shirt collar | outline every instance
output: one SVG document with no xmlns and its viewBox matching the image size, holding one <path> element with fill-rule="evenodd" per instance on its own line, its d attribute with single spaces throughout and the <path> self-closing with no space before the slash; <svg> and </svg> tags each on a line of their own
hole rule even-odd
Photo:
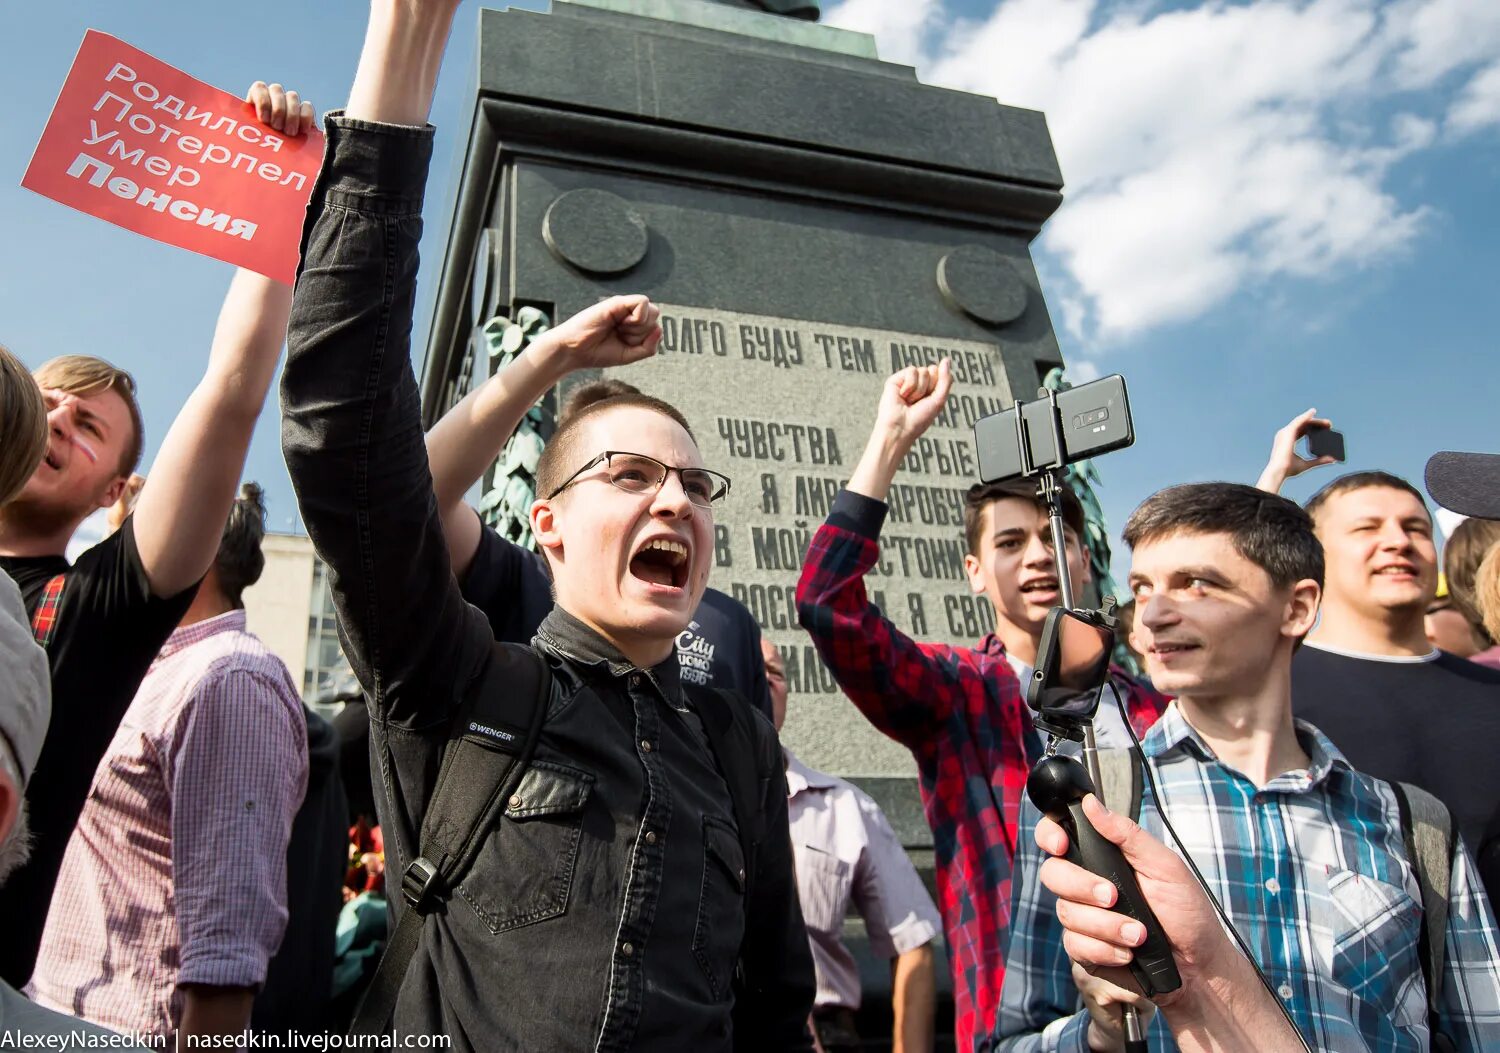
<svg viewBox="0 0 1500 1053">
<path fill-rule="evenodd" d="M 806 790 L 823 790 L 837 788 L 838 782 L 834 777 L 806 766 L 788 749 L 783 749 L 786 760 L 786 776 L 788 787 L 788 797 L 792 798 Z"/>
<path fill-rule="evenodd" d="M 159 652 L 159 657 L 167 657 L 192 645 L 224 632 L 247 632 L 246 610 L 236 609 L 174 630 Z"/>
<path fill-rule="evenodd" d="M 554 606 L 537 630 L 536 641 L 546 649 L 577 664 L 607 671 L 610 676 L 618 678 L 637 671 L 638 667 L 597 631 L 559 606 Z M 645 670 L 669 700 L 680 699 L 682 695 L 678 661 L 674 648 L 662 661 Z"/>
<path fill-rule="evenodd" d="M 1309 766 L 1305 771 L 1289 772 L 1272 780 L 1268 786 L 1299 791 L 1309 789 L 1324 780 L 1335 770 L 1353 771 L 1352 766 L 1332 742 L 1310 723 L 1294 717 L 1294 728 L 1300 745 L 1309 758 Z M 1205 763 L 1218 762 L 1218 757 L 1182 714 L 1177 702 L 1173 700 L 1142 742 L 1142 751 L 1148 759 L 1161 759 L 1178 748 Z M 1287 786 L 1277 786 L 1283 780 L 1290 780 Z"/>
</svg>

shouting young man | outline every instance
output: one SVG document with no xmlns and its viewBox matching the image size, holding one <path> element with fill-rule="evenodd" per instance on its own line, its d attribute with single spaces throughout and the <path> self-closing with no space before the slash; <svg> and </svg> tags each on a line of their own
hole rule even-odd
<svg viewBox="0 0 1500 1053">
<path fill-rule="evenodd" d="M 1160 796 L 1144 791 L 1140 826 L 1086 798 L 1085 809 L 1102 835 L 1122 846 L 1174 952 L 1183 987 L 1162 998 L 1148 1036 L 1151 1050 L 1283 1051 L 1300 1048 L 1276 1005 L 1277 997 L 1312 1049 L 1356 1053 L 1441 1050 L 1434 1029 L 1462 1053 L 1495 1048 L 1500 1041 L 1500 964 L 1495 957 L 1497 929 L 1467 850 L 1460 843 L 1433 882 L 1447 885 L 1447 911 L 1442 972 L 1425 981 L 1424 894 L 1404 835 L 1397 787 L 1355 769 L 1318 729 L 1293 717 L 1292 656 L 1317 617 L 1325 559 L 1309 517 L 1293 503 L 1246 485 L 1210 483 L 1173 486 L 1149 498 L 1131 515 L 1124 536 L 1133 551 L 1130 583 L 1137 605 L 1135 632 L 1153 681 L 1176 699 L 1141 744 Z M 1114 886 L 1067 861 L 1029 852 L 1019 859 L 1013 928 L 998 1034 L 1006 1053 L 1124 1051 L 1120 1005 L 1153 1012 L 1123 967 L 1144 937 L 1142 926 L 1109 909 L 1118 898 Z M 1227 936 L 1179 857 L 1159 842 L 1167 818 L 1277 995 L 1267 992 Z M 1057 857 L 1066 851 L 1066 833 L 1026 802 L 1023 835 Z"/>
<path fill-rule="evenodd" d="M 348 657 L 368 696 L 389 875 L 406 875 L 410 896 L 394 899 L 400 924 L 420 932 L 409 963 L 396 977 L 393 1026 L 402 1034 L 447 1034 L 459 1050 L 807 1050 L 812 970 L 791 865 L 781 754 L 774 730 L 741 699 L 683 687 L 674 645 L 701 600 L 711 563 L 714 507 L 728 481 L 705 467 L 692 433 L 674 408 L 644 395 L 605 399 L 570 417 L 543 453 L 531 523 L 553 577 L 556 601 L 528 652 L 496 645 L 487 617 L 464 601 L 454 578 L 421 432 L 418 393 L 409 358 L 422 199 L 434 133 L 424 124 L 457 0 L 376 0 L 347 111 L 328 120 L 328 151 L 311 200 L 283 383 L 283 446 L 308 530 L 327 565 Z M 513 660 L 551 670 L 535 753 L 517 791 L 488 811 L 471 865 L 447 887 L 432 888 L 419 841 L 450 740 L 479 735 L 481 749 L 511 750 L 515 736 L 480 719 L 516 695 Z M 589 311 L 504 370 L 519 413 L 570 369 L 621 364 L 650 354 L 659 338 L 656 309 L 643 297 L 619 297 Z"/>
<path fill-rule="evenodd" d="M 69 564 L 64 551 L 77 528 L 94 510 L 111 507 L 124 494 L 144 448 L 143 425 L 132 376 L 100 359 L 73 355 L 52 359 L 34 373 L 47 401 L 50 435 L 47 455 L 21 494 L 0 512 L 0 566 L 19 583 L 36 636 L 48 650 L 53 690 L 52 725 L 29 788 L 35 843 L 30 861 L 0 890 L 0 917 L 6 918 L 6 938 L 0 942 L 0 976 L 19 987 L 30 975 L 59 867 L 96 769 L 148 668 L 194 598 L 194 587 L 212 563 L 283 340 L 292 290 L 255 273 L 237 271 L 219 316 L 205 375 L 166 434 L 133 512 L 116 532 Z M 248 96 L 262 121 L 291 136 L 312 122 L 312 107 L 278 86 L 256 82 Z"/>
<path fill-rule="evenodd" d="M 953 977 L 957 1044 L 961 1051 L 982 1048 L 992 1029 L 1003 979 L 1012 861 L 1017 845 L 1018 811 L 1026 779 L 1043 746 L 1023 696 L 1047 613 L 1062 600 L 1048 518 L 1032 482 L 1020 480 L 970 488 L 965 511 L 966 567 L 972 592 L 987 598 L 995 612 L 996 631 L 970 648 L 916 642 L 899 631 L 868 599 L 862 577 L 876 565 L 889 488 L 904 457 L 940 412 L 952 382 L 947 361 L 935 367 L 910 367 L 886 382 L 871 437 L 846 489 L 809 547 L 798 588 L 799 616 L 843 690 L 878 729 L 910 749 L 917 761 L 922 801 L 934 835 L 937 885 Z M 1090 579 L 1082 537 L 1084 513 L 1075 495 L 1063 493 L 1068 572 L 1080 587 Z M 1115 681 L 1138 733 L 1144 733 L 1166 704 L 1160 695 L 1116 672 Z M 1113 706 L 1100 706 L 1098 724 L 1100 745 L 1124 745 L 1129 737 Z"/>
</svg>

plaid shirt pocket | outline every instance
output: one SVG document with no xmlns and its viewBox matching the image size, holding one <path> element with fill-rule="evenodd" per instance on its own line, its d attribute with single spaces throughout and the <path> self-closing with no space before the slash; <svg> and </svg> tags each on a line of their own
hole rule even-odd
<svg viewBox="0 0 1500 1053">
<path fill-rule="evenodd" d="M 1426 993 L 1420 989 L 1422 973 L 1418 953 L 1422 912 L 1420 904 L 1405 889 L 1357 872 L 1334 868 L 1327 871 L 1326 890 L 1316 890 L 1312 920 L 1313 938 L 1319 963 L 1338 984 L 1397 1021 L 1415 1010 L 1421 1020 Z M 1392 984 L 1392 977 L 1416 977 L 1416 992 L 1411 991 L 1412 984 Z"/>
</svg>

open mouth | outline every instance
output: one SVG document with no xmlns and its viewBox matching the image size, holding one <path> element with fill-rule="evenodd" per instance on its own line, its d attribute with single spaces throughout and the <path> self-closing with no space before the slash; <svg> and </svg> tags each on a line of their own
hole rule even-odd
<svg viewBox="0 0 1500 1053">
<path fill-rule="evenodd" d="M 1403 579 L 1401 578 L 1414 579 L 1418 576 L 1416 568 L 1406 564 L 1394 564 L 1380 568 L 1375 572 L 1375 576 L 1394 578 Z"/>
<path fill-rule="evenodd" d="M 668 538 L 655 538 L 645 543 L 630 560 L 629 568 L 632 575 L 649 584 L 660 588 L 681 589 L 686 588 L 689 572 L 689 545 L 679 540 Z"/>
<path fill-rule="evenodd" d="M 1059 594 L 1059 583 L 1057 577 L 1043 577 L 1034 579 L 1021 585 L 1020 592 L 1033 602 L 1054 602 Z"/>
<path fill-rule="evenodd" d="M 43 463 L 55 471 L 60 471 L 62 466 L 61 461 L 56 455 L 49 444 Z"/>
</svg>

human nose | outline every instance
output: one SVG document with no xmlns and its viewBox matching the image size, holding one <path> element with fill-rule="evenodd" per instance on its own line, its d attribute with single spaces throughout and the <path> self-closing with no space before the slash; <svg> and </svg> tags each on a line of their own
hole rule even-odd
<svg viewBox="0 0 1500 1053">
<path fill-rule="evenodd" d="M 1170 625 L 1177 619 L 1177 611 L 1168 598 L 1161 593 L 1153 592 L 1142 601 L 1138 601 L 1138 622 L 1149 630 Z"/>
<path fill-rule="evenodd" d="M 1049 539 L 1040 532 L 1031 536 L 1027 543 L 1023 558 L 1023 565 L 1034 567 L 1042 567 L 1050 565 L 1054 562 L 1055 555 Z"/>
<path fill-rule="evenodd" d="M 1379 542 L 1382 548 L 1389 551 L 1405 550 L 1411 547 L 1411 536 L 1401 524 L 1393 520 L 1389 520 L 1382 524 L 1379 538 Z"/>
<path fill-rule="evenodd" d="M 684 487 L 680 470 L 673 468 L 666 468 L 664 477 L 656 492 L 652 505 L 653 515 L 686 519 L 691 517 L 694 506 Z"/>
</svg>

